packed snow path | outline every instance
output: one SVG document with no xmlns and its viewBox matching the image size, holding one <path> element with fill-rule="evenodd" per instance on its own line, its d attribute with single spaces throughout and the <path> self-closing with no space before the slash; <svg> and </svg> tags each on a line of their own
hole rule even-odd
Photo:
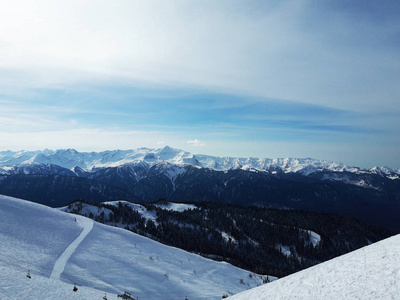
<svg viewBox="0 0 400 300">
<path fill-rule="evenodd" d="M 50 278 L 56 279 L 60 279 L 60 276 L 63 271 L 68 260 L 75 251 L 79 245 L 90 232 L 93 227 L 93 221 L 87 218 L 78 215 L 75 217 L 78 224 L 83 227 L 83 229 L 79 236 L 69 245 L 57 260 L 54 265 Z"/>
</svg>

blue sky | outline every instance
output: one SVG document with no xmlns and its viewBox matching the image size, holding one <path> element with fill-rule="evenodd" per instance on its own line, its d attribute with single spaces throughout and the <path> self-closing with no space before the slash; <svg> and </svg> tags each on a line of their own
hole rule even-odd
<svg viewBox="0 0 400 300">
<path fill-rule="evenodd" d="M 364 167 L 385 165 L 400 168 L 400 50 L 400 3 L 396 1 L 137 1 L 23 1 L 3 2 L 0 14 L 0 116 L 0 150 L 75 148 L 84 151 L 145 147 L 158 148 L 167 145 L 192 152 L 219 156 L 266 157 L 310 157 L 331 160 Z"/>
</svg>

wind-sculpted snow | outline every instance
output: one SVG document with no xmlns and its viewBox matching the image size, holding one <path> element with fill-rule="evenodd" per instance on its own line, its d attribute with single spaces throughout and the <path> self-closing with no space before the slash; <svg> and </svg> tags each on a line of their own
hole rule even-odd
<svg viewBox="0 0 400 300">
<path fill-rule="evenodd" d="M 358 299 L 362 300 L 375 299 L 400 299 L 400 234 L 321 264 L 283 278 L 263 286 L 236 295 L 228 298 L 234 300 L 244 300 L 291 299 L 330 299 L 334 300 L 339 299 Z"/>
<path fill-rule="evenodd" d="M 188 165 L 201 168 L 207 168 L 219 171 L 223 171 L 240 169 L 247 170 L 255 170 L 274 173 L 273 172 L 295 173 L 298 172 L 306 176 L 315 172 L 320 171 L 347 172 L 359 174 L 368 173 L 391 177 L 397 180 L 400 170 L 387 167 L 375 167 L 369 170 L 356 167 L 350 167 L 343 164 L 322 160 L 307 158 L 302 159 L 298 158 L 278 158 L 274 159 L 264 158 L 252 158 L 218 157 L 203 155 L 194 155 L 188 152 L 167 146 L 159 149 L 140 148 L 133 150 L 118 150 L 98 152 L 79 152 L 73 149 L 62 150 L 24 151 L 15 152 L 9 151 L 0 152 L 0 167 L 16 165 L 37 163 L 57 165 L 71 170 L 76 167 L 86 171 L 92 171 L 100 168 L 111 167 L 115 167 L 127 164 L 137 164 L 143 162 L 149 167 L 162 163 L 167 163 L 171 165 L 182 167 Z M 3 168 L 0 173 L 4 173 L 6 169 Z M 176 170 L 172 173 L 182 172 Z"/>
<path fill-rule="evenodd" d="M 116 295 L 126 290 L 139 299 L 182 299 L 186 297 L 200 299 L 221 299 L 223 294 L 233 294 L 263 284 L 265 277 L 235 267 L 227 263 L 214 261 L 171 247 L 166 246 L 123 229 L 99 224 L 83 217 L 73 215 L 40 205 L 10 197 L 0 196 L 0 299 L 101 299 L 105 292 L 114 296 L 107 299 L 116 299 Z M 79 287 L 75 294 L 72 290 L 74 283 Z M 31 279 L 25 277 L 30 269 Z"/>
</svg>

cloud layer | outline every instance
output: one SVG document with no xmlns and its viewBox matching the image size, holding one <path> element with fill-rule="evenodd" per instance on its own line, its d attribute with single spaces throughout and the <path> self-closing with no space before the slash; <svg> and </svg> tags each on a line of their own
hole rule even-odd
<svg viewBox="0 0 400 300">
<path fill-rule="evenodd" d="M 92 145 L 112 131 L 118 136 L 141 138 L 141 146 L 157 145 L 157 141 L 182 147 L 201 144 L 211 154 L 222 154 L 237 149 L 236 156 L 309 156 L 346 161 L 356 159 L 362 164 L 389 164 L 398 168 L 400 132 L 399 126 L 400 70 L 400 20 L 397 13 L 400 8 L 398 1 L 362 1 L 354 5 L 349 1 L 332 2 L 299 0 L 293 1 L 168 1 L 158 0 L 140 1 L 130 0 L 113 2 L 102 0 L 86 2 L 78 1 L 22 0 L 3 2 L 0 12 L 0 123 L 2 136 L 12 138 L 2 143 L 1 148 L 16 148 L 26 138 L 25 147 L 48 147 L 57 137 L 50 132 L 65 132 L 64 143 L 53 144 L 68 147 L 78 144 L 71 133 L 76 131 L 82 137 L 87 129 L 93 138 Z M 107 148 L 126 148 L 126 143 L 111 138 Z M 371 149 L 360 158 L 355 155 L 361 149 Z M 339 149 L 340 155 L 335 154 L 329 149 Z M 283 146 L 294 144 L 290 151 Z M 252 149 L 241 144 L 253 144 Z"/>
<path fill-rule="evenodd" d="M 392 105 L 400 92 L 397 86 L 399 72 L 398 35 L 400 21 L 388 17 L 384 22 L 376 20 L 377 16 L 386 17 L 387 11 L 374 7 L 373 15 L 367 8 L 370 1 L 359 5 L 359 11 L 349 12 L 347 7 L 328 7 L 308 1 L 263 2 L 231 1 L 196 1 L 189 3 L 182 1 L 119 1 L 113 4 L 108 1 L 93 1 L 85 3 L 72 1 L 13 1 L 4 5 L 0 16 L 2 28 L 0 53 L 3 58 L 0 66 L 4 74 L 11 75 L 6 82 L 11 85 L 21 85 L 20 76 L 24 79 L 23 86 L 51 87 L 72 84 L 78 81 L 115 80 L 128 82 L 133 80 L 230 90 L 275 98 L 350 109 L 376 106 L 377 97 L 381 98 L 380 105 Z"/>
</svg>

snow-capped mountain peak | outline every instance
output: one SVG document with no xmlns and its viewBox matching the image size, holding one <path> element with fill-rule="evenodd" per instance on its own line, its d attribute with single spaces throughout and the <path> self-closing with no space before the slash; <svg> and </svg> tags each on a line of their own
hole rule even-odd
<svg viewBox="0 0 400 300">
<path fill-rule="evenodd" d="M 350 167 L 343 164 L 324 160 L 320 160 L 309 158 L 251 158 L 229 157 L 217 157 L 206 155 L 195 155 L 183 150 L 173 148 L 169 146 L 157 149 L 141 148 L 130 150 L 117 150 L 97 152 L 79 152 L 73 149 L 67 149 L 35 151 L 21 151 L 17 152 L 7 151 L 0 152 L 0 167 L 37 163 L 57 165 L 72 170 L 77 167 L 89 172 L 95 169 L 107 167 L 115 167 L 127 164 L 135 164 L 144 162 L 150 166 L 165 162 L 176 166 L 183 167 L 188 165 L 196 167 L 212 169 L 218 171 L 224 171 L 240 169 L 247 170 L 255 170 L 265 172 L 299 173 L 306 176 L 319 171 L 346 172 L 358 174 L 369 173 L 384 176 L 392 176 L 389 178 L 397 178 L 400 174 L 400 170 L 387 167 L 375 167 L 369 170 L 356 167 Z"/>
</svg>

